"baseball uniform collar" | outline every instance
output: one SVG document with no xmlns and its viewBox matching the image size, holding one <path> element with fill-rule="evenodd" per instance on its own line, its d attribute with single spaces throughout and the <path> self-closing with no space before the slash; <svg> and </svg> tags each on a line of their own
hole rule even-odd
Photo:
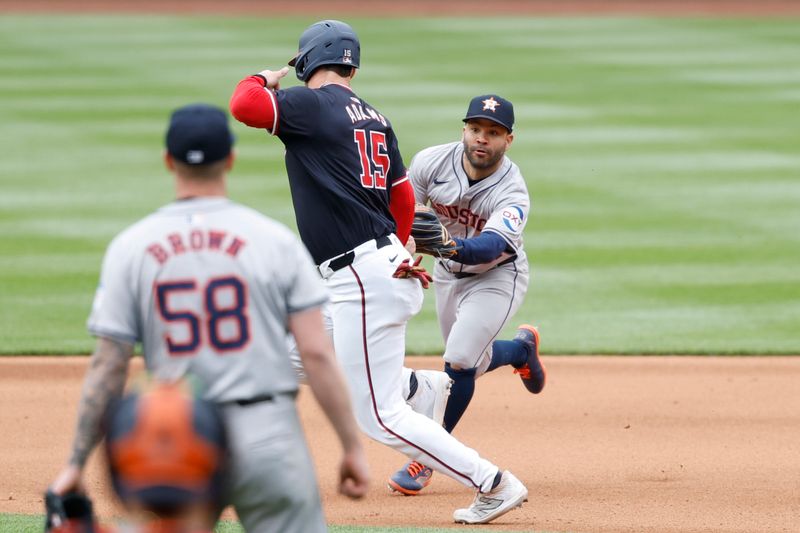
<svg viewBox="0 0 800 533">
<path fill-rule="evenodd" d="M 219 196 L 198 196 L 181 199 L 177 199 L 171 203 L 162 207 L 159 211 L 166 213 L 178 213 L 188 211 L 195 211 L 199 209 L 216 209 L 228 206 L 231 202 L 230 198 Z"/>
<path fill-rule="evenodd" d="M 329 86 L 337 86 L 341 87 L 345 89 L 351 93 L 355 94 L 352 88 L 344 84 L 333 82 L 324 82 L 318 89 L 322 89 Z"/>
</svg>

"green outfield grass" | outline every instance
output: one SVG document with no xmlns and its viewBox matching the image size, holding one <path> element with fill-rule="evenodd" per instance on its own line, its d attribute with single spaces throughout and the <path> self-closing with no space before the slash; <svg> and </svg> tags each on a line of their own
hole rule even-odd
<svg viewBox="0 0 800 533">
<path fill-rule="evenodd" d="M 508 18 L 464 19 L 350 19 L 362 40 L 362 69 L 355 81 L 357 92 L 392 119 L 407 161 L 422 147 L 457 139 L 468 98 L 486 92 L 498 92 L 516 103 L 516 140 L 509 155 L 523 168 L 533 199 L 533 213 L 526 229 L 526 248 L 532 264 L 531 290 L 513 323 L 532 322 L 541 326 L 544 353 L 799 353 L 800 347 L 800 36 L 797 19 Z M 300 31 L 314 19 L 140 16 L 3 16 L 0 21 L 0 284 L 0 353 L 88 352 L 93 345 L 84 328 L 104 248 L 115 233 L 171 198 L 171 184 L 160 160 L 167 115 L 174 107 L 197 100 L 225 105 L 238 79 L 266 67 L 278 68 L 293 54 Z M 230 183 L 231 196 L 295 227 L 282 160 L 282 144 L 237 123 L 239 161 Z M 411 322 L 408 352 L 438 353 L 442 346 L 430 292 L 422 313 Z"/>
<path fill-rule="evenodd" d="M 451 528 L 426 528 L 384 527 L 342 526 L 333 525 L 329 527 L 329 533 L 438 533 L 463 532 L 465 527 Z M 0 514 L 0 531 L 7 531 L 17 533 L 41 533 L 44 525 L 44 515 Z M 243 533 L 244 529 L 237 522 L 223 521 L 218 523 L 215 529 L 215 533 Z M 488 529 L 482 526 L 479 531 L 487 533 L 502 531 L 494 528 Z"/>
</svg>

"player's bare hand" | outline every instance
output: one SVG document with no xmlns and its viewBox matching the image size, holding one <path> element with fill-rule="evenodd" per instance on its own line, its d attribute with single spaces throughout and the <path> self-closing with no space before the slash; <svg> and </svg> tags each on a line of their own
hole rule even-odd
<svg viewBox="0 0 800 533">
<path fill-rule="evenodd" d="M 409 235 L 408 239 L 405 245 L 405 249 L 411 254 L 413 255 L 416 251 L 416 243 L 413 237 L 414 236 Z"/>
<path fill-rule="evenodd" d="M 266 79 L 266 87 L 272 89 L 279 89 L 279 85 L 280 79 L 287 75 L 289 71 L 289 67 L 284 67 L 279 70 L 275 71 L 269 70 L 264 70 L 258 73 Z"/>
<path fill-rule="evenodd" d="M 343 457 L 340 469 L 340 479 L 339 492 L 348 497 L 354 499 L 359 499 L 366 495 L 369 485 L 370 479 L 369 468 L 363 448 L 346 453 Z"/>
<path fill-rule="evenodd" d="M 419 280 L 422 285 L 423 289 L 427 289 L 432 281 L 432 277 L 423 266 L 420 265 L 422 259 L 421 255 L 416 258 L 415 262 L 411 264 L 409 259 L 404 260 L 397 268 L 393 275 L 394 278 L 415 278 Z"/>
<path fill-rule="evenodd" d="M 82 479 L 82 471 L 77 465 L 70 464 L 65 467 L 62 470 L 48 488 L 56 494 L 62 496 L 71 492 L 83 492 Z"/>
</svg>

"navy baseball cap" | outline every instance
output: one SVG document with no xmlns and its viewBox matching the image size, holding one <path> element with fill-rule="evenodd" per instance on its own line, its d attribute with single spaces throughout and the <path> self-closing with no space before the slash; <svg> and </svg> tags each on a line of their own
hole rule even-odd
<svg viewBox="0 0 800 533">
<path fill-rule="evenodd" d="M 226 157 L 230 154 L 234 141 L 234 137 L 229 127 L 227 115 L 221 109 L 211 105 L 198 103 L 185 106 L 175 110 L 172 114 L 166 136 L 166 149 L 175 159 L 190 165 L 201 165 L 213 163 Z"/>
<path fill-rule="evenodd" d="M 497 95 L 488 94 L 475 97 L 471 101 L 466 115 L 463 121 L 466 122 L 471 119 L 482 118 L 493 121 L 505 127 L 509 132 L 513 132 L 514 116 L 513 106 L 511 102 Z"/>
</svg>

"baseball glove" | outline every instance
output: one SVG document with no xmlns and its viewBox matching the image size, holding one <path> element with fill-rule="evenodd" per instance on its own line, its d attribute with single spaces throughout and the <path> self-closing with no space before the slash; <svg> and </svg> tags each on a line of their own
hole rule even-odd
<svg viewBox="0 0 800 533">
<path fill-rule="evenodd" d="M 60 496 L 49 490 L 45 493 L 45 503 L 46 517 L 45 532 L 50 533 L 102 533 L 103 529 L 99 528 L 96 524 L 91 500 L 85 494 L 71 493 Z"/>
<path fill-rule="evenodd" d="M 437 215 L 431 208 L 417 204 L 411 230 L 411 235 L 414 239 L 416 246 L 416 252 L 431 255 L 442 258 L 450 258 L 456 254 L 458 247 L 446 228 L 440 222 Z"/>
</svg>

